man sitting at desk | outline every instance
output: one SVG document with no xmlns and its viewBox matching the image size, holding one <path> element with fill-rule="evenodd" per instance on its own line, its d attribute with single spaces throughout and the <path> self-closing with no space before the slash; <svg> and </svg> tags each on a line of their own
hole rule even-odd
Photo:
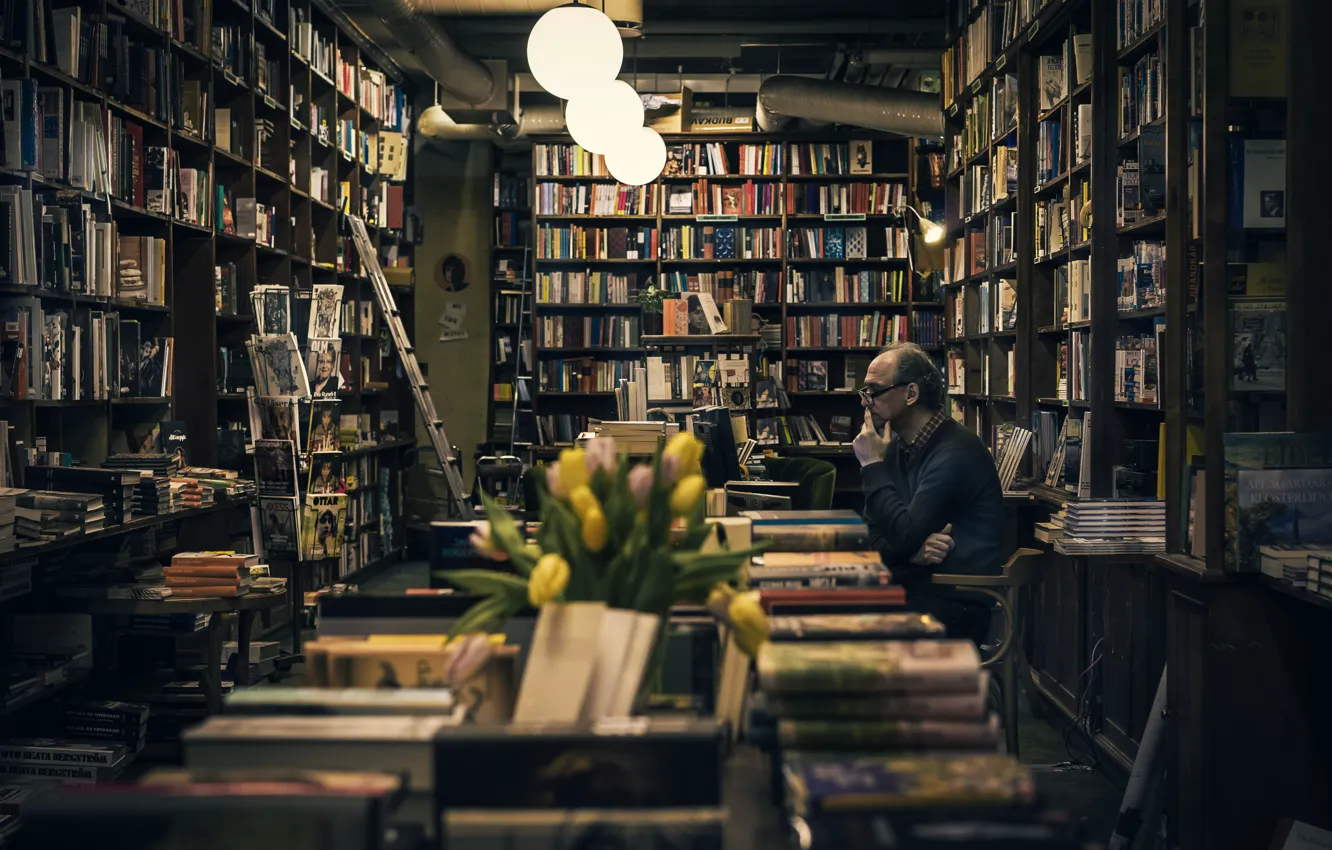
<svg viewBox="0 0 1332 850">
<path fill-rule="evenodd" d="M 865 412 L 864 424 L 852 447 L 859 462 L 871 543 L 894 573 L 895 580 L 906 588 L 910 607 L 936 615 L 948 628 L 950 636 L 970 638 L 978 643 L 986 636 L 990 609 L 980 596 L 961 594 L 930 583 L 931 573 L 999 574 L 1005 559 L 1002 493 L 993 457 L 980 437 L 944 414 L 944 378 L 926 353 L 914 343 L 897 343 L 887 346 L 868 366 L 865 386 L 859 391 Z"/>
</svg>

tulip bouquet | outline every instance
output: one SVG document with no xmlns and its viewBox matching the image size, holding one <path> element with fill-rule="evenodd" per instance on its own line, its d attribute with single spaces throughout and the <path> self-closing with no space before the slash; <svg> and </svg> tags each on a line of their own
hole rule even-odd
<svg viewBox="0 0 1332 850">
<path fill-rule="evenodd" d="M 666 618 L 673 603 L 684 601 L 705 603 L 740 632 L 766 631 L 756 600 L 730 590 L 741 566 L 764 546 L 738 551 L 699 552 L 711 528 L 704 520 L 705 480 L 700 471 L 702 446 L 691 434 L 677 434 L 646 463 L 632 464 L 618 453 L 612 437 L 597 437 L 584 448 L 564 450 L 539 483 L 541 527 L 534 544 L 527 541 L 519 525 L 503 509 L 484 499 L 490 525 L 473 536 L 473 547 L 488 557 L 511 564 L 513 573 L 483 570 L 459 570 L 449 573 L 449 580 L 462 589 L 486 596 L 459 620 L 454 631 L 463 635 L 506 620 L 524 606 L 566 602 L 604 602 L 608 608 L 633 610 Z M 756 649 L 757 643 L 746 639 L 741 642 Z"/>
</svg>

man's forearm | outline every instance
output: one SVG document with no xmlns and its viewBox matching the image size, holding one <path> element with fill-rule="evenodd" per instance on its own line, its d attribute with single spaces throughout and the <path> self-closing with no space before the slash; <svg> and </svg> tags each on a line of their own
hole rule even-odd
<svg viewBox="0 0 1332 850">
<path fill-rule="evenodd" d="M 941 475 L 922 474 L 917 484 L 917 489 L 910 502 L 904 500 L 893 483 L 889 471 L 883 463 L 867 464 L 861 471 L 865 500 L 865 516 L 872 531 L 882 541 L 879 551 L 891 554 L 896 562 L 905 563 L 919 551 L 929 534 L 940 531 L 947 522 L 943 509 L 947 498 L 947 483 Z"/>
</svg>

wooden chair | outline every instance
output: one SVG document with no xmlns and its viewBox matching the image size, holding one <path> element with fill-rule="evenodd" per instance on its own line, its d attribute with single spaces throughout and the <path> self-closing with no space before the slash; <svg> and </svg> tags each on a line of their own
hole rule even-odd
<svg viewBox="0 0 1332 850">
<path fill-rule="evenodd" d="M 982 666 L 997 675 L 1001 691 L 1000 711 L 1004 726 L 1008 752 L 1015 757 L 1019 754 L 1017 725 L 1018 711 L 1019 675 L 1027 666 L 1022 655 L 1026 617 L 1020 601 L 1022 588 L 1033 584 L 1037 577 L 1035 556 L 1043 554 L 1040 549 L 1020 548 L 1007 560 L 1000 575 L 934 574 L 931 583 L 951 587 L 961 591 L 983 594 L 995 600 L 1004 617 L 1002 637 L 998 648 L 983 659 Z"/>
</svg>

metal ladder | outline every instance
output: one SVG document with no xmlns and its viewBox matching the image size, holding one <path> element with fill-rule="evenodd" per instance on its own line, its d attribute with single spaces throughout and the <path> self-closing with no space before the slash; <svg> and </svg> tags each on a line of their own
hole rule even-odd
<svg viewBox="0 0 1332 850">
<path fill-rule="evenodd" d="M 437 413 L 427 384 L 420 370 L 414 347 L 403 326 L 399 310 L 379 264 L 377 251 L 370 241 L 363 220 L 355 215 L 347 215 L 355 245 L 368 275 L 373 284 L 378 301 L 412 390 L 418 410 L 421 414 L 437 457 L 461 517 L 466 520 L 474 519 L 473 509 L 466 497 L 462 480 L 442 422 Z"/>
<path fill-rule="evenodd" d="M 515 339 L 514 389 L 511 416 L 508 455 L 514 457 L 519 427 L 520 397 L 518 387 L 519 381 L 526 381 L 528 392 L 527 412 L 530 416 L 533 412 L 535 391 L 536 363 L 531 363 L 528 367 L 529 374 L 523 373 L 523 334 L 526 322 L 530 320 L 532 308 L 532 281 L 530 275 L 530 259 L 531 249 L 530 245 L 523 249 L 523 261 L 520 282 L 520 306 Z"/>
</svg>

